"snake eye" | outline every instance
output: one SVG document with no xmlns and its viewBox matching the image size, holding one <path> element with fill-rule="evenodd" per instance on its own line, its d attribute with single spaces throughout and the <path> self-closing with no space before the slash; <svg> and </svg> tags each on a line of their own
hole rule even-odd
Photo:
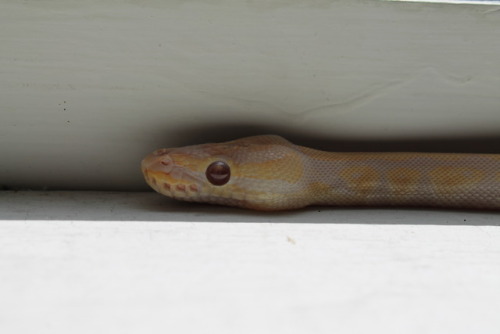
<svg viewBox="0 0 500 334">
<path fill-rule="evenodd" d="M 225 184 L 229 181 L 230 177 L 230 168 L 225 162 L 221 161 L 217 161 L 212 163 L 207 167 L 206 172 L 206 176 L 210 183 L 217 186 L 221 186 Z"/>
</svg>

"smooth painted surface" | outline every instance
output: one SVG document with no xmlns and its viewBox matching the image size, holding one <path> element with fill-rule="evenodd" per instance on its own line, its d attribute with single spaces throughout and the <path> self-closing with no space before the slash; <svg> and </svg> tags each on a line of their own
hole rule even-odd
<svg viewBox="0 0 500 334">
<path fill-rule="evenodd" d="M 300 138 L 368 140 L 360 149 L 373 150 L 372 140 L 388 138 L 392 140 L 498 136 L 500 129 L 500 69 L 498 65 L 500 25 L 499 6 L 426 4 L 377 1 L 236 1 L 55 1 L 3 1 L 0 12 L 0 185 L 8 188 L 51 189 L 147 190 L 139 171 L 139 162 L 144 155 L 156 148 L 232 138 L 243 135 L 273 132 L 294 139 Z M 461 144 L 452 144 L 446 150 L 462 150 Z M 485 150 L 487 143 L 468 149 Z"/>
<path fill-rule="evenodd" d="M 186 207 L 160 201 L 149 193 L 47 192 L 0 193 L 0 331 L 7 333 L 144 333 L 216 333 L 468 333 L 498 333 L 500 326 L 498 311 L 500 307 L 500 234 L 498 213 L 410 210 L 372 210 L 318 209 L 272 216 L 246 214 L 241 211 L 204 206 Z"/>
<path fill-rule="evenodd" d="M 435 3 L 456 4 L 473 4 L 494 5 L 498 5 L 500 1 L 498 0 L 447 0 L 384 0 L 387 1 L 400 1 L 405 2 L 403 1 L 414 2 L 424 2 Z"/>
</svg>

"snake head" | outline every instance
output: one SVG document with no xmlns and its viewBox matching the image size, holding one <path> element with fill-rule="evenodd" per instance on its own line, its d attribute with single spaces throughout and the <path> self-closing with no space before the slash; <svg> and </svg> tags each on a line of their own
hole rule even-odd
<svg viewBox="0 0 500 334">
<path fill-rule="evenodd" d="M 144 158 L 141 166 L 146 182 L 158 193 L 181 200 L 217 204 L 264 210 L 278 210 L 285 207 L 285 205 L 301 193 L 301 182 L 303 171 L 303 159 L 296 146 L 281 137 L 272 135 L 249 137 L 222 143 L 213 143 L 157 150 Z"/>
</svg>

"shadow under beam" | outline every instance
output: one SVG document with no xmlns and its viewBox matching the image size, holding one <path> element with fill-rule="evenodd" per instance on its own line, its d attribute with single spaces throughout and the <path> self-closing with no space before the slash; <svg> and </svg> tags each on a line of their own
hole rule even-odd
<svg viewBox="0 0 500 334">
<path fill-rule="evenodd" d="M 308 132 L 300 132 L 284 126 L 271 126 L 263 124 L 238 122 L 234 123 L 201 124 L 177 128 L 173 134 L 169 132 L 169 138 L 181 138 L 175 142 L 164 141 L 162 146 L 169 147 L 181 146 L 211 142 L 221 142 L 248 136 L 271 134 L 279 135 L 296 144 L 322 150 L 336 152 L 432 152 L 455 153 L 500 153 L 500 134 L 496 135 L 489 134 L 470 136 L 448 136 L 444 137 L 434 136 L 403 138 L 391 138 L 387 139 L 373 138 L 354 139 L 330 135 L 315 135 Z"/>
</svg>

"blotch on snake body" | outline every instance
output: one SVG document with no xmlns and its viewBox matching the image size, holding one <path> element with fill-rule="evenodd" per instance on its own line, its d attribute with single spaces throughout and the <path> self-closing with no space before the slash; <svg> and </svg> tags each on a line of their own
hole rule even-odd
<svg viewBox="0 0 500 334">
<path fill-rule="evenodd" d="M 353 167 L 350 167 L 343 170 L 339 173 L 340 178 L 344 180 L 349 188 L 353 191 L 362 194 L 367 195 L 374 192 L 378 184 L 380 179 L 379 172 L 375 168 L 367 166 L 357 166 Z"/>
<path fill-rule="evenodd" d="M 437 192 L 444 193 L 456 192 L 461 188 L 466 191 L 469 185 L 472 185 L 481 181 L 485 173 L 477 168 L 463 167 L 452 167 L 444 166 L 442 167 L 438 167 L 430 171 L 429 175 L 432 183 Z"/>
<path fill-rule="evenodd" d="M 390 186 L 392 191 L 398 194 L 408 194 L 414 193 L 418 190 L 418 186 L 421 181 L 422 172 L 414 168 L 395 168 L 387 171 L 387 181 Z"/>
</svg>

